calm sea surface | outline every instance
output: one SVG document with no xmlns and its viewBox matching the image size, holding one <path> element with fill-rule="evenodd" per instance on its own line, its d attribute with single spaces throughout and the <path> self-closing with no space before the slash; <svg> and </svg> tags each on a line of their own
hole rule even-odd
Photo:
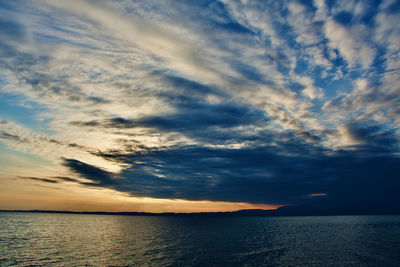
<svg viewBox="0 0 400 267">
<path fill-rule="evenodd" d="M 141 266 L 279 266 L 400 266 L 400 216 L 332 216 L 310 217 L 219 217 L 174 216 L 168 217 L 99 215 L 17 213 L 0 213 L 0 266 L 14 265 L 18 266 L 47 265 L 76 266 L 102 266 L 106 265 L 119 266 L 135 265 Z"/>
</svg>

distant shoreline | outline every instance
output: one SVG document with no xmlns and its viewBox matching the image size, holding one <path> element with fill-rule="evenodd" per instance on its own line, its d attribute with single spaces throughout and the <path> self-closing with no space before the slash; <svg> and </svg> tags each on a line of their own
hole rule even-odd
<svg viewBox="0 0 400 267">
<path fill-rule="evenodd" d="M 243 210 L 229 212 L 192 212 L 188 213 L 172 212 L 155 213 L 149 212 L 107 212 L 97 211 L 99 212 L 93 211 L 68 211 L 46 210 L 0 210 L 0 212 L 10 212 L 33 213 L 54 213 L 59 214 L 57 213 L 64 214 L 82 214 L 105 215 L 120 215 L 143 216 L 179 216 L 202 215 L 249 215 L 247 214 L 241 214 Z M 268 212 L 268 210 L 250 210 L 256 212 Z M 270 216 L 273 214 L 263 214 L 263 216 Z"/>
<path fill-rule="evenodd" d="M 400 215 L 399 213 L 331 213 L 327 212 L 323 213 L 294 213 L 280 212 L 278 208 L 278 210 L 243 210 L 223 212 L 202 212 L 182 213 L 168 212 L 162 213 L 140 212 L 107 212 L 97 211 L 99 212 L 91 211 L 68 211 L 46 210 L 0 210 L 1 213 L 38 213 L 61 214 L 74 214 L 97 215 L 115 215 L 138 216 L 222 216 L 249 217 L 253 216 L 262 217 L 273 217 L 296 216 L 346 216 L 377 215 Z"/>
</svg>

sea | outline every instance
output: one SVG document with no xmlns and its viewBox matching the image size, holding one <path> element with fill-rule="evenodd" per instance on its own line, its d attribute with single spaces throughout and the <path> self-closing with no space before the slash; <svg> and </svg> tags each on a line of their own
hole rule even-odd
<svg viewBox="0 0 400 267">
<path fill-rule="evenodd" d="M 323 216 L 287 217 L 203 216 L 196 215 L 176 216 L 136 216 L 81 214 L 61 214 L 12 212 L 0 212 L 0 266 L 400 266 L 400 216 Z"/>
</svg>

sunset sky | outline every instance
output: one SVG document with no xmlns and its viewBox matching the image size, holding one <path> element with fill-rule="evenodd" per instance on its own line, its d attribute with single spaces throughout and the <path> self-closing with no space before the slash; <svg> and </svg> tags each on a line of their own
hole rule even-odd
<svg viewBox="0 0 400 267">
<path fill-rule="evenodd" d="M 349 207 L 390 211 L 400 204 L 400 2 L 395 0 L 336 1 L 332 0 L 264 1 L 151 1 L 124 0 L 104 1 L 5 0 L 0 3 L 0 209 L 35 209 L 93 211 L 134 211 L 165 212 L 222 211 L 245 209 L 273 209 L 281 206 L 311 203 L 333 207 Z"/>
</svg>

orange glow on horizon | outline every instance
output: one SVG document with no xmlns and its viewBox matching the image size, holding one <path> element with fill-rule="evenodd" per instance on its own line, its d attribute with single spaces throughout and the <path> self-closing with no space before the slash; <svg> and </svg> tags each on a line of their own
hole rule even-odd
<svg viewBox="0 0 400 267">
<path fill-rule="evenodd" d="M 256 204 L 241 202 L 199 201 L 195 201 L 176 199 L 168 199 L 138 198 L 130 197 L 130 200 L 124 201 L 108 199 L 104 199 L 96 201 L 92 201 L 87 199 L 59 198 L 55 198 L 51 196 L 15 195 L 4 194 L 0 196 L 0 210 L 50 210 L 73 211 L 81 212 L 85 211 L 94 212 L 144 212 L 159 213 L 170 212 L 181 213 L 204 212 L 222 212 L 235 211 L 245 209 L 255 209 L 272 210 L 280 207 L 283 205 Z"/>
<path fill-rule="evenodd" d="M 181 213 L 204 212 L 224 212 L 235 211 L 245 209 L 255 209 L 272 210 L 280 207 L 283 205 L 256 204 L 240 202 L 225 202 L 178 200 L 145 198 L 134 198 L 130 201 L 125 202 L 119 201 L 112 201 L 104 199 L 101 201 L 95 201 L 71 199 L 55 199 L 52 197 L 15 196 L 15 197 L 4 195 L 0 195 L 0 209 L 5 210 L 50 210 L 73 211 L 82 212 L 86 211 L 91 212 L 142 212 L 159 213 L 170 212 Z"/>
<path fill-rule="evenodd" d="M 52 187 L 46 185 L 27 182 L 17 184 L 18 180 L 6 180 L 0 186 L 0 210 L 46 210 L 75 211 L 80 212 L 84 211 L 95 212 L 143 212 L 158 213 L 171 212 L 180 213 L 203 212 L 224 212 L 241 210 L 246 209 L 256 209 L 271 210 L 279 208 L 284 205 L 257 204 L 241 202 L 235 202 L 200 200 L 170 199 L 163 199 L 147 197 L 135 197 L 128 194 L 109 189 L 91 189 L 80 187 L 62 187 L 58 184 Z"/>
</svg>

